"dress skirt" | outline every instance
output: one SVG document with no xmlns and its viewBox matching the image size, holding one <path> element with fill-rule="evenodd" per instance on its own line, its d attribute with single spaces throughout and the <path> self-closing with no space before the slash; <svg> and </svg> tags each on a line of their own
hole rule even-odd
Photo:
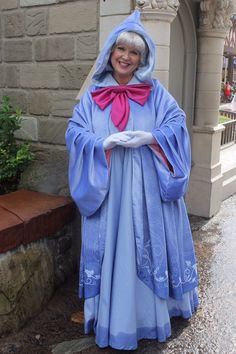
<svg viewBox="0 0 236 354">
<path fill-rule="evenodd" d="M 122 350 L 133 350 L 137 348 L 139 339 L 155 339 L 161 342 L 166 341 L 171 335 L 171 326 L 170 319 L 174 316 L 180 316 L 186 319 L 190 318 L 197 307 L 198 301 L 197 288 L 185 293 L 180 301 L 170 297 L 166 300 L 160 298 L 137 277 L 136 256 L 136 248 L 134 232 L 132 209 L 132 148 L 124 154 L 123 149 L 117 149 L 116 153 L 112 155 L 109 193 L 108 197 L 107 222 L 105 248 L 102 264 L 100 293 L 94 297 L 86 299 L 84 304 L 85 324 L 85 333 L 95 332 L 97 345 L 102 348 L 108 346 Z"/>
</svg>

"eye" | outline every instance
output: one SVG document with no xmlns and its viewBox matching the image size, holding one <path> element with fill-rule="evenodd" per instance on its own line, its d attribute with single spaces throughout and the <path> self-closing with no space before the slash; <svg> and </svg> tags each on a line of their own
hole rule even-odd
<svg viewBox="0 0 236 354">
<path fill-rule="evenodd" d="M 139 55 L 139 52 L 135 51 L 131 51 L 131 54 L 137 56 Z"/>
<path fill-rule="evenodd" d="M 124 51 L 126 49 L 122 46 L 118 46 L 115 48 L 121 51 Z"/>
</svg>

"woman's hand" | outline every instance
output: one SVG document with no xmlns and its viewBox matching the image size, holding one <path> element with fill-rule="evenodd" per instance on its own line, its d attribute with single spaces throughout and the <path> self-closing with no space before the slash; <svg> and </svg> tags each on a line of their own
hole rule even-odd
<svg viewBox="0 0 236 354">
<path fill-rule="evenodd" d="M 156 142 L 155 138 L 153 136 L 150 132 L 140 131 L 123 131 L 125 132 L 116 133 L 111 135 L 104 140 L 103 144 L 104 150 L 112 149 L 113 148 L 118 145 L 121 146 L 129 148 L 136 148 L 144 145 L 155 144 Z"/>
<path fill-rule="evenodd" d="M 136 148 L 145 145 L 156 144 L 156 141 L 152 134 L 150 132 L 140 131 L 127 131 L 125 132 L 130 138 L 124 141 L 120 141 L 118 145 L 125 147 L 132 148 Z"/>
<path fill-rule="evenodd" d="M 130 136 L 126 131 L 124 132 L 116 133 L 109 136 L 104 140 L 103 145 L 104 150 L 108 150 L 113 148 L 118 145 L 122 145 L 122 143 L 125 143 L 132 138 Z"/>
</svg>

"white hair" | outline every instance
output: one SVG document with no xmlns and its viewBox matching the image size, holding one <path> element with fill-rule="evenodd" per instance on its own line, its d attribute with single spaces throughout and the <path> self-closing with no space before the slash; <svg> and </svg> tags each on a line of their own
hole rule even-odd
<svg viewBox="0 0 236 354">
<path fill-rule="evenodd" d="M 141 65 L 145 65 L 148 52 L 148 48 L 146 43 L 142 36 L 135 32 L 129 31 L 125 32 L 122 32 L 117 38 L 115 44 L 115 46 L 121 44 L 125 44 L 129 45 L 134 46 L 139 53 L 140 55 L 140 61 Z"/>
</svg>

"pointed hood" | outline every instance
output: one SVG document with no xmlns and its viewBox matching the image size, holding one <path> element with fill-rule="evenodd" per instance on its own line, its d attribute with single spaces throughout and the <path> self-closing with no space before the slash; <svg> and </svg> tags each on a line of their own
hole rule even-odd
<svg viewBox="0 0 236 354">
<path fill-rule="evenodd" d="M 136 32 L 142 36 L 146 42 L 149 50 L 145 66 L 140 66 L 138 70 L 133 74 L 137 79 L 142 82 L 151 82 L 151 76 L 154 69 L 155 59 L 155 47 L 154 43 L 149 35 L 148 35 L 140 21 L 140 12 L 136 9 L 132 14 L 116 27 L 111 33 L 108 37 L 97 59 L 95 72 L 93 75 L 92 80 L 94 84 L 99 84 L 103 79 L 107 73 L 112 71 L 109 61 L 111 50 L 117 38 L 121 33 L 125 31 L 129 31 Z"/>
</svg>

